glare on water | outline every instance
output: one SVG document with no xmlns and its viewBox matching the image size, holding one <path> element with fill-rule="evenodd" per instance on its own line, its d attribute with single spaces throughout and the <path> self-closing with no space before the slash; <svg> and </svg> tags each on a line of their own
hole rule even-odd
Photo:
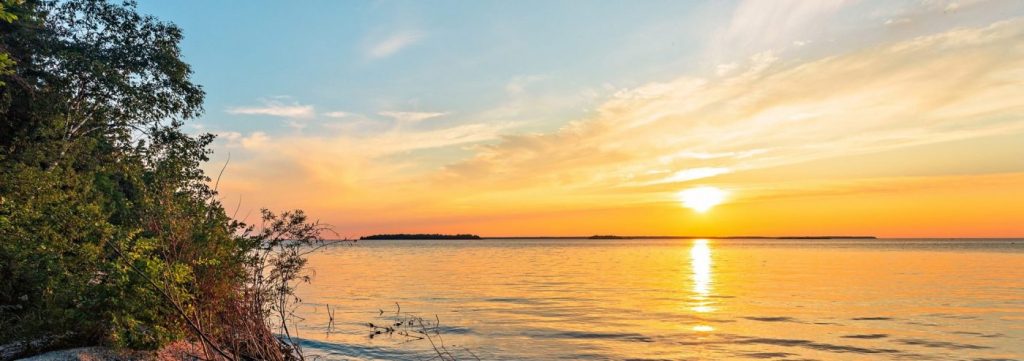
<svg viewBox="0 0 1024 361">
<path fill-rule="evenodd" d="M 398 308 L 440 321 L 444 343 L 471 350 L 483 359 L 529 360 L 570 359 L 730 359 L 760 357 L 831 359 L 1024 359 L 1024 266 L 1024 242 L 889 240 L 870 241 L 690 240 L 578 240 L 378 241 L 334 248 L 312 256 L 309 264 L 316 272 L 311 284 L 299 288 L 304 304 L 297 313 L 304 318 L 299 331 L 308 352 L 332 359 L 407 359 L 430 355 L 430 344 L 385 337 L 368 338 L 367 322 L 377 322 Z M 336 309 L 334 328 L 328 333 L 326 303 Z"/>
<path fill-rule="evenodd" d="M 698 239 L 693 241 L 693 244 L 690 250 L 690 262 L 692 270 L 693 294 L 691 297 L 693 300 L 692 310 L 699 313 L 708 313 L 715 310 L 711 303 L 710 298 L 712 278 L 712 274 L 711 269 L 712 265 L 711 250 L 706 239 Z M 712 326 L 705 324 L 699 324 L 692 327 L 693 331 L 707 332 L 715 330 Z"/>
</svg>

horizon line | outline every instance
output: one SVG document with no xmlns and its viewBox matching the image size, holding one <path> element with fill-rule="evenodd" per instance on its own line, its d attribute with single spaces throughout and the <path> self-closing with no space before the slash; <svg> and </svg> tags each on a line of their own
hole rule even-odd
<svg viewBox="0 0 1024 361">
<path fill-rule="evenodd" d="M 775 236 L 753 235 L 729 236 L 704 236 L 682 235 L 627 235 L 623 236 L 617 235 L 576 235 L 564 236 L 542 235 L 517 235 L 483 236 L 472 234 L 467 234 L 479 237 L 478 239 L 934 239 L 978 239 L 1009 240 L 1024 239 L 1024 236 L 937 236 L 915 237 L 860 235 L 797 235 Z M 457 235 L 455 234 L 405 233 L 386 233 L 382 234 L 374 234 L 354 237 L 353 239 L 360 240 L 365 237 L 395 235 Z"/>
</svg>

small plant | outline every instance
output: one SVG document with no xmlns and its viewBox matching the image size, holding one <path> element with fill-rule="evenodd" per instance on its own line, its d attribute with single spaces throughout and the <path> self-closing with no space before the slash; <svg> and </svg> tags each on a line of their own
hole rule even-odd
<svg viewBox="0 0 1024 361">
<path fill-rule="evenodd" d="M 379 317 L 382 321 L 366 323 L 369 329 L 368 338 L 372 339 L 380 337 L 400 337 L 400 343 L 419 341 L 424 341 L 429 343 L 434 353 L 434 358 L 444 361 L 456 361 L 461 359 L 466 360 L 470 359 L 480 361 L 479 357 L 467 348 L 454 345 L 449 346 L 445 344 L 441 331 L 439 317 L 435 315 L 434 320 L 426 319 L 415 314 L 402 313 L 400 304 L 395 303 L 396 307 L 394 314 L 385 315 L 384 309 L 380 310 Z"/>
<path fill-rule="evenodd" d="M 327 245 L 347 241 L 343 240 L 326 241 L 322 236 L 325 232 L 330 232 L 330 228 L 315 222 L 309 222 L 304 212 L 299 210 L 278 215 L 264 208 L 262 214 L 260 227 L 242 226 L 243 231 L 241 237 L 251 251 L 246 256 L 245 263 L 248 274 L 243 296 L 244 304 L 253 306 L 247 310 L 250 314 L 242 320 L 266 320 L 267 328 L 277 330 L 285 353 L 299 359 L 304 359 L 301 348 L 293 336 L 293 330 L 289 323 L 295 318 L 295 307 L 301 300 L 295 294 L 295 288 L 300 283 L 309 283 L 310 277 L 304 270 L 307 255 Z M 267 335 L 258 335 L 260 340 Z"/>
</svg>

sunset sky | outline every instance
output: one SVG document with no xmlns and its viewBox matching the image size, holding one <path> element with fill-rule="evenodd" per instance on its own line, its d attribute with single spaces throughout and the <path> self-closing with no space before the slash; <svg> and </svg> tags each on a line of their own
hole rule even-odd
<svg viewBox="0 0 1024 361">
<path fill-rule="evenodd" d="M 219 134 L 208 172 L 215 176 L 231 155 L 218 189 L 229 213 L 254 221 L 261 206 L 277 210 L 301 208 L 346 236 L 399 232 L 473 233 L 483 235 L 873 235 L 887 237 L 1024 237 L 1024 0 L 813 1 L 497 1 L 405 2 L 375 1 L 234 2 L 141 0 L 140 10 L 179 25 L 184 30 L 183 53 L 207 93 L 206 113 L 188 125 L 190 131 Z M 720 198 L 720 204 L 697 209 L 683 200 L 695 193 Z"/>
</svg>

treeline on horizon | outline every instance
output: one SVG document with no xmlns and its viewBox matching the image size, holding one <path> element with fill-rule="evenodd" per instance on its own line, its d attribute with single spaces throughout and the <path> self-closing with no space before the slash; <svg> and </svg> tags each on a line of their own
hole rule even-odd
<svg viewBox="0 0 1024 361">
<path fill-rule="evenodd" d="M 878 239 L 874 236 L 630 236 L 608 235 L 576 236 L 517 236 L 495 237 L 483 237 L 473 234 L 428 234 L 422 233 L 406 234 L 379 234 L 361 237 L 360 240 L 453 240 L 476 239 L 480 240 L 485 239 L 621 239 L 625 240 L 634 239 L 779 239 L 783 240 L 788 239 L 805 239 L 809 240 L 824 239 Z"/>
<path fill-rule="evenodd" d="M 877 239 L 877 236 L 628 236 L 606 235 L 595 235 L 585 238 L 592 239 Z M 539 237 L 542 238 L 557 238 L 555 237 Z"/>
<path fill-rule="evenodd" d="M 96 345 L 135 349 L 156 349 L 178 340 L 198 343 L 205 359 L 288 360 L 302 358 L 289 334 L 287 318 L 295 284 L 303 280 L 304 254 L 324 229 L 300 211 L 277 213 L 264 210 L 254 226 L 234 220 L 218 201 L 215 183 L 200 167 L 209 160 L 212 134 L 191 134 L 182 129 L 186 121 L 201 115 L 204 91 L 192 81 L 190 66 L 181 59 L 182 31 L 177 26 L 137 13 L 134 2 L 114 3 L 98 0 L 0 0 L 0 269 L 0 359 L 17 358 L 48 349 Z"/>
<path fill-rule="evenodd" d="M 455 240 L 478 239 L 482 239 L 480 236 L 472 234 L 376 234 L 378 235 L 373 235 L 361 237 L 360 240 Z"/>
</svg>

